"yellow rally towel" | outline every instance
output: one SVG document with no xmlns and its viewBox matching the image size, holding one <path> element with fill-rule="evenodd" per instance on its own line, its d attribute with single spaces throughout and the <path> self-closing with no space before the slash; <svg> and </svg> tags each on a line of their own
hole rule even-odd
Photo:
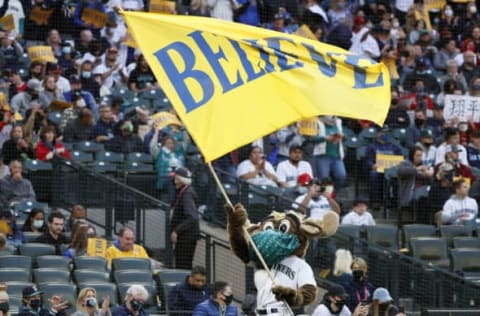
<svg viewBox="0 0 480 316">
<path fill-rule="evenodd" d="M 138 12 L 122 12 L 129 28 L 161 86 L 207 161 L 215 159 L 239 147 L 301 119 L 326 114 L 370 120 L 382 126 L 386 117 L 390 101 L 390 79 L 386 65 L 359 57 L 339 48 L 301 37 L 212 18 L 170 15 Z"/>
</svg>

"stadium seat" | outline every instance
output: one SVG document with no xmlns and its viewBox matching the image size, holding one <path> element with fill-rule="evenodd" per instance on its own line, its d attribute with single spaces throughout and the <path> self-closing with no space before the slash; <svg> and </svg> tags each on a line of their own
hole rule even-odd
<svg viewBox="0 0 480 316">
<path fill-rule="evenodd" d="M 439 228 L 440 232 L 440 236 L 446 238 L 449 247 L 453 247 L 453 239 L 454 237 L 463 236 L 465 237 L 472 236 L 474 230 L 470 227 L 465 226 L 461 225 L 443 225 Z"/>
<path fill-rule="evenodd" d="M 25 244 L 19 245 L 19 251 L 20 255 L 29 256 L 36 262 L 36 257 L 40 256 L 49 255 L 55 255 L 55 248 L 53 245 L 41 243 L 29 243 Z"/>
<path fill-rule="evenodd" d="M 25 239 L 26 243 L 30 243 L 34 241 L 40 236 L 43 234 L 39 232 L 23 232 Z"/>
<path fill-rule="evenodd" d="M 99 151 L 96 156 L 96 160 L 107 162 L 116 163 L 116 164 L 123 163 L 125 159 L 124 158 L 124 154 L 120 153 L 113 152 L 107 151 Z"/>
<path fill-rule="evenodd" d="M 401 143 L 403 144 L 405 142 L 406 138 L 406 129 L 404 128 L 395 128 L 397 129 L 393 129 L 392 134 L 393 137 Z"/>
<path fill-rule="evenodd" d="M 24 269 L 29 270 L 32 268 L 32 258 L 28 256 L 18 255 L 11 255 L 7 256 L 0 256 L 0 268 L 20 268 Z"/>
<path fill-rule="evenodd" d="M 94 282 L 108 282 L 110 281 L 110 277 L 109 273 L 105 271 L 77 269 L 76 268 L 73 272 L 73 276 L 76 283 L 78 284 L 82 284 Z"/>
<path fill-rule="evenodd" d="M 146 164 L 153 164 L 153 159 L 151 155 L 146 153 L 138 152 L 134 152 L 126 154 L 126 161 L 129 162 L 134 162 Z"/>
<path fill-rule="evenodd" d="M 63 300 L 69 301 L 70 307 L 66 311 L 69 316 L 76 310 L 77 288 L 76 284 L 70 283 L 43 283 L 39 285 L 39 290 L 44 291 L 43 298 L 49 298 L 55 295 L 63 296 Z"/>
<path fill-rule="evenodd" d="M 156 178 L 157 174 L 154 169 L 152 164 L 148 164 L 134 161 L 128 161 L 125 166 L 124 171 L 127 173 L 153 173 Z"/>
<path fill-rule="evenodd" d="M 33 286 L 35 284 L 32 282 L 27 282 L 11 281 L 13 282 L 8 282 L 7 290 L 7 294 L 8 292 L 9 296 L 13 296 L 22 297 L 22 292 L 24 288 L 29 286 Z"/>
<path fill-rule="evenodd" d="M 21 213 L 26 213 L 28 214 L 33 208 L 40 209 L 46 211 L 48 207 L 49 206 L 45 203 L 41 203 L 36 201 L 23 201 L 16 204 L 15 205 L 13 209 L 16 213 L 20 214 Z"/>
<path fill-rule="evenodd" d="M 38 268 L 33 270 L 34 281 L 38 284 L 49 283 L 70 283 L 70 272 L 66 270 L 61 270 L 57 268 Z"/>
<path fill-rule="evenodd" d="M 78 285 L 80 290 L 86 287 L 91 287 L 95 289 L 96 291 L 96 296 L 100 306 L 104 296 L 109 296 L 110 300 L 110 306 L 113 307 L 117 306 L 119 301 L 118 298 L 118 291 L 117 287 L 115 283 L 107 282 L 90 282 L 86 283 L 82 283 Z"/>
<path fill-rule="evenodd" d="M 476 249 L 480 249 L 480 237 L 475 237 L 455 236 L 457 237 L 453 237 L 453 244 L 454 248 L 465 248 Z"/>
<path fill-rule="evenodd" d="M 67 150 L 71 152 L 75 150 L 76 150 L 77 143 L 64 142 L 62 143 Z"/>
<path fill-rule="evenodd" d="M 53 169 L 52 164 L 48 162 L 38 160 L 34 159 L 35 160 L 25 160 L 23 167 L 26 172 L 46 171 L 52 171 Z"/>
<path fill-rule="evenodd" d="M 101 161 L 95 160 L 91 165 L 92 170 L 99 173 L 116 173 L 117 171 L 117 165 L 110 162 Z"/>
<path fill-rule="evenodd" d="M 393 250 L 399 250 L 398 234 L 398 230 L 397 226 L 391 225 L 377 225 L 375 226 L 366 226 L 366 232 L 367 242 L 375 244 Z"/>
<path fill-rule="evenodd" d="M 171 291 L 176 285 L 177 284 L 172 282 L 170 283 L 162 283 L 163 294 L 164 298 L 163 299 L 165 307 L 166 314 L 169 315 L 174 315 L 170 309 L 168 302 L 168 298 L 169 294 Z"/>
<path fill-rule="evenodd" d="M 21 282 L 31 282 L 31 274 L 29 269 L 15 268 L 0 268 L 0 278 L 1 282 L 8 282 L 12 281 Z"/>
<path fill-rule="evenodd" d="M 36 259 L 38 269 L 39 268 L 53 268 L 59 270 L 66 271 L 70 271 L 70 268 L 69 263 L 70 265 L 69 259 L 63 256 L 53 255 L 46 255 L 44 256 L 38 256 Z"/>
<path fill-rule="evenodd" d="M 350 249 L 354 253 L 360 253 L 360 241 L 361 235 L 364 229 L 364 226 L 354 225 L 345 225 L 343 224 L 338 227 L 336 234 L 333 237 L 335 241 L 336 249 L 342 248 L 346 248 Z"/>
<path fill-rule="evenodd" d="M 60 124 L 62 118 L 62 114 L 61 112 L 53 111 L 48 113 L 48 121 L 52 122 L 53 124 L 58 125 Z"/>
<path fill-rule="evenodd" d="M 154 89 L 140 93 L 140 97 L 146 99 L 152 99 L 152 100 L 160 98 L 165 98 L 166 96 L 163 90 L 161 89 Z"/>
<path fill-rule="evenodd" d="M 123 258 L 114 258 L 112 261 L 112 271 L 129 270 L 135 269 L 136 270 L 147 270 L 151 271 L 152 268 L 150 259 L 142 258 L 131 258 L 125 257 Z"/>
<path fill-rule="evenodd" d="M 186 277 L 190 275 L 191 271 L 190 270 L 178 269 L 165 269 L 167 270 L 162 270 L 158 271 L 158 276 L 161 283 L 163 286 L 163 284 L 172 283 L 176 284 L 182 282 L 186 279 Z"/>
<path fill-rule="evenodd" d="M 137 283 L 148 284 L 153 282 L 153 280 L 152 273 L 148 270 L 121 270 L 117 271 L 113 271 L 115 272 L 113 274 L 115 283 L 119 284 L 126 283 Z"/>
<path fill-rule="evenodd" d="M 84 164 L 90 163 L 94 161 L 93 156 L 91 153 L 81 151 L 77 150 L 75 150 L 71 152 L 71 156 L 73 161 Z"/>
<path fill-rule="evenodd" d="M 461 275 L 468 280 L 476 281 L 480 280 L 480 249 L 451 249 L 452 265 L 452 271 Z"/>
<path fill-rule="evenodd" d="M 104 150 L 104 148 L 103 144 L 98 143 L 90 141 L 84 141 L 76 144 L 78 145 L 76 145 L 77 150 L 88 153 L 92 153 L 94 154 L 100 151 Z"/>
<path fill-rule="evenodd" d="M 20 293 L 20 296 L 17 296 L 9 295 L 9 300 L 10 312 L 9 314 L 13 316 L 18 315 L 18 312 L 19 308 L 22 304 L 22 297 Z"/>
<path fill-rule="evenodd" d="M 411 238 L 420 237 L 432 237 L 436 236 L 436 229 L 433 225 L 423 224 L 407 224 L 409 225 L 404 225 L 402 228 L 404 240 L 404 247 L 406 248 L 410 248 L 410 242 L 409 242 Z"/>
<path fill-rule="evenodd" d="M 135 95 L 131 90 L 123 88 L 119 88 L 121 89 L 117 89 L 112 92 L 112 97 L 120 97 L 124 99 L 125 100 L 129 100 L 134 98 L 135 96 Z"/>
<path fill-rule="evenodd" d="M 367 143 L 371 142 L 372 140 L 376 138 L 377 133 L 377 129 L 374 127 L 368 127 L 364 128 L 360 131 L 359 136 L 361 138 Z"/>
<path fill-rule="evenodd" d="M 355 135 L 351 135 L 353 136 L 345 136 L 343 143 L 344 144 L 346 148 L 350 148 L 355 149 L 365 145 L 365 143 L 363 139 Z"/>
<path fill-rule="evenodd" d="M 106 272 L 107 270 L 107 263 L 106 259 L 102 257 L 88 256 L 77 256 L 73 258 L 74 265 L 74 269 L 77 270 L 93 270 L 102 272 Z"/>
<path fill-rule="evenodd" d="M 449 269 L 450 263 L 447 252 L 447 241 L 445 238 L 437 237 L 416 237 L 410 239 L 412 253 L 413 257 L 426 263 L 429 265 L 445 269 Z"/>
</svg>

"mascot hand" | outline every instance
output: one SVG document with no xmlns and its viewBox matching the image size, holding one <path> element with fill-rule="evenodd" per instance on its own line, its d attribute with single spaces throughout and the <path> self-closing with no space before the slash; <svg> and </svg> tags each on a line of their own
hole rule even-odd
<svg viewBox="0 0 480 316">
<path fill-rule="evenodd" d="M 303 304 L 303 300 L 301 294 L 299 293 L 294 289 L 289 287 L 279 286 L 273 286 L 272 291 L 278 301 L 282 301 L 284 300 L 291 306 L 299 306 Z"/>
<path fill-rule="evenodd" d="M 234 209 L 231 205 L 227 204 L 226 203 L 225 208 L 229 225 L 236 227 L 241 227 L 245 225 L 247 223 L 248 217 L 247 211 L 245 209 L 242 204 L 238 203 L 237 203 Z"/>
</svg>

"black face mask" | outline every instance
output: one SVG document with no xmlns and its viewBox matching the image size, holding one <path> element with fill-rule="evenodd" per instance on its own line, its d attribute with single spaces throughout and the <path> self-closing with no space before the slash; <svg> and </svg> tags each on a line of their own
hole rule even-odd
<svg viewBox="0 0 480 316">
<path fill-rule="evenodd" d="M 225 298 L 224 301 L 226 305 L 230 305 L 233 301 L 233 295 L 226 296 L 224 295 Z"/>
<path fill-rule="evenodd" d="M 41 300 L 39 299 L 32 299 L 29 304 L 31 308 L 35 310 L 39 308 L 41 305 Z"/>
<path fill-rule="evenodd" d="M 2 302 L 4 303 L 0 303 L 0 311 L 4 312 L 2 313 L 7 313 L 9 310 L 9 302 Z"/>
<path fill-rule="evenodd" d="M 353 279 L 357 282 L 359 282 L 363 280 L 364 276 L 364 274 L 362 270 L 354 270 L 353 272 L 352 270 Z"/>
<path fill-rule="evenodd" d="M 382 303 L 378 305 L 379 307 L 379 312 L 384 313 L 386 311 L 387 311 L 388 308 L 390 304 L 388 303 Z"/>
<path fill-rule="evenodd" d="M 134 299 L 130 303 L 131 306 L 134 311 L 138 311 L 142 309 L 143 308 L 143 304 L 138 301 Z"/>
<path fill-rule="evenodd" d="M 417 127 L 419 127 L 423 126 L 423 125 L 425 121 L 424 119 L 415 119 L 414 122 Z"/>
<path fill-rule="evenodd" d="M 336 302 L 335 304 L 339 312 L 342 311 L 343 308 L 345 304 L 345 301 L 339 301 L 341 302 Z"/>
<path fill-rule="evenodd" d="M 392 98 L 391 103 L 393 105 L 397 105 L 399 101 L 398 98 Z"/>
</svg>

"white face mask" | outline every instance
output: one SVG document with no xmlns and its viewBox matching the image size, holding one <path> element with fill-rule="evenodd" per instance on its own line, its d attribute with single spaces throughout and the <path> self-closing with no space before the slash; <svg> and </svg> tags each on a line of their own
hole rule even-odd
<svg viewBox="0 0 480 316">
<path fill-rule="evenodd" d="M 464 132 L 468 130 L 468 124 L 458 124 L 458 130 L 462 132 Z"/>
<path fill-rule="evenodd" d="M 477 13 L 477 9 L 476 6 L 471 6 L 470 9 L 470 13 L 474 14 Z"/>
<path fill-rule="evenodd" d="M 451 9 L 446 9 L 445 12 L 445 16 L 448 17 L 449 17 L 453 16 L 453 10 Z"/>
<path fill-rule="evenodd" d="M 33 223 L 32 227 L 33 226 L 35 228 L 39 229 L 43 227 L 44 223 L 44 221 L 42 220 L 34 220 Z"/>
<path fill-rule="evenodd" d="M 394 21 L 392 24 L 392 25 L 394 28 L 398 28 L 400 26 L 398 21 Z"/>
<path fill-rule="evenodd" d="M 86 103 L 84 99 L 82 98 L 76 101 L 76 106 L 79 107 L 86 107 Z"/>
</svg>

